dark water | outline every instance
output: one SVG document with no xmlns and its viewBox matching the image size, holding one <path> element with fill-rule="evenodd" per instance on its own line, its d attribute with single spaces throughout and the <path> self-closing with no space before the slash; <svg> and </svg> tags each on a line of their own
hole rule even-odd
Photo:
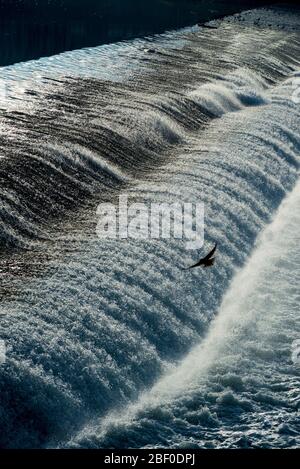
<svg viewBox="0 0 300 469">
<path fill-rule="evenodd" d="M 223 0 L 212 0 L 208 1 L 194 0 L 74 0 L 52 0 L 48 2 L 44 0 L 0 0 L 0 66 L 51 55 L 64 51 L 103 44 L 159 32 L 169 29 L 174 29 L 204 21 L 253 6 L 269 3 L 256 0 L 244 0 L 237 2 L 227 2 Z"/>
</svg>

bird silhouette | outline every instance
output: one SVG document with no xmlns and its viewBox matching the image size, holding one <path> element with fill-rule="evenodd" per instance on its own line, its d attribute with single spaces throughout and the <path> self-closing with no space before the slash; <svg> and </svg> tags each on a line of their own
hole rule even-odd
<svg viewBox="0 0 300 469">
<path fill-rule="evenodd" d="M 205 257 L 200 259 L 197 263 L 191 266 L 184 270 L 188 270 L 196 267 L 201 266 L 205 268 L 213 266 L 215 261 L 215 258 L 213 257 L 217 248 L 217 242 L 214 247 Z"/>
</svg>

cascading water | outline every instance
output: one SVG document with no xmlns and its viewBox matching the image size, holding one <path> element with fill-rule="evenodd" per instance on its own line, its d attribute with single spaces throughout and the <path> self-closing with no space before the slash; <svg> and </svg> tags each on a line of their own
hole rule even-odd
<svg viewBox="0 0 300 469">
<path fill-rule="evenodd" d="M 112 412 L 100 421 L 91 423 L 70 442 L 72 447 L 120 447 L 125 440 L 127 446 L 170 446 L 179 448 L 192 447 L 272 447 L 299 447 L 299 423 L 297 410 L 299 406 L 299 377 L 295 373 L 291 360 L 294 344 L 299 344 L 299 292 L 297 288 L 299 281 L 299 244 L 295 234 L 300 221 L 300 182 L 281 205 L 272 222 L 260 235 L 253 252 L 246 264 L 235 276 L 223 299 L 217 315 L 213 321 L 206 337 L 201 344 L 196 346 L 178 366 L 167 371 L 151 390 L 142 395 L 139 400 L 120 413 Z M 299 350 L 294 356 L 299 358 Z"/>
<path fill-rule="evenodd" d="M 7 361 L 0 365 L 1 410 L 1 447 L 32 447 L 51 446 L 110 447 L 160 445 L 190 446 L 296 445 L 297 366 L 289 364 L 287 349 L 295 332 L 297 293 L 287 282 L 289 269 L 297 275 L 296 263 L 288 264 L 289 249 L 295 249 L 296 225 L 291 214 L 297 216 L 299 198 L 297 190 L 289 197 L 298 180 L 300 107 L 295 97 L 299 63 L 299 16 L 282 9 L 253 11 L 217 22 L 218 29 L 191 28 L 150 39 L 68 53 L 2 69 L 0 73 L 6 90 L 1 99 L 0 188 L 1 299 L 0 338 L 6 342 Z M 123 240 L 97 239 L 97 205 L 106 200 L 114 203 L 121 194 L 145 204 L 182 202 L 205 203 L 205 248 L 218 241 L 217 265 L 211 270 L 183 271 L 199 254 L 187 251 L 184 242 L 176 239 Z M 114 415 L 126 406 L 130 417 L 126 425 Z M 269 311 L 268 302 L 274 291 L 278 311 Z M 283 223 L 284 239 L 275 228 L 282 216 L 288 219 Z M 255 251 L 253 247 L 262 229 L 265 234 Z M 252 362 L 253 377 L 246 377 L 248 363 Z M 281 329 L 281 310 L 286 318 L 285 329 Z M 240 290 L 246 278 L 249 282 L 248 291 Z M 254 429 L 265 422 L 265 434 Z M 224 363 L 217 350 L 225 347 Z M 284 262 L 283 271 L 276 270 L 278 262 Z M 282 258 L 274 255 L 276 249 L 282 249 Z M 289 301 L 282 291 L 290 287 Z M 278 433 L 269 430 L 276 421 Z M 273 341 L 280 345 L 274 356 Z M 248 415 L 256 416 L 251 427 Z M 274 275 L 275 288 L 268 280 Z M 281 415 L 273 417 L 277 406 Z M 262 252 L 270 255 L 264 262 Z M 248 434 L 242 438 L 240 427 Z M 239 292 L 241 301 L 233 301 Z"/>
</svg>

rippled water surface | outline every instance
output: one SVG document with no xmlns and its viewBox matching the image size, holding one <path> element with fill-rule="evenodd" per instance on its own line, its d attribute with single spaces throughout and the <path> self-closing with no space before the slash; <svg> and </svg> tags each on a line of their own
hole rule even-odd
<svg viewBox="0 0 300 469">
<path fill-rule="evenodd" d="M 256 10 L 210 23 L 213 28 L 195 27 L 144 39 L 70 52 L 1 69 L 0 128 L 0 259 L 0 338 L 6 342 L 7 362 L 0 365 L 1 447 L 299 447 L 299 364 L 292 360 L 292 342 L 299 338 L 299 159 L 299 16 L 295 10 L 273 9 Z M 174 239 L 154 240 L 101 240 L 96 236 L 97 206 L 100 202 L 115 202 L 121 194 L 144 204 L 181 201 L 205 203 L 205 251 L 218 241 L 217 264 L 210 270 L 183 271 L 200 253 L 187 250 L 184 242 Z"/>
</svg>

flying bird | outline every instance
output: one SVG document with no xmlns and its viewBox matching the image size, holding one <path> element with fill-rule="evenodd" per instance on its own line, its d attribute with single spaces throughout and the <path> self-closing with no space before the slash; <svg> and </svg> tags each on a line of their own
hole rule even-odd
<svg viewBox="0 0 300 469">
<path fill-rule="evenodd" d="M 200 259 L 197 263 L 191 266 L 184 270 L 188 270 L 196 267 L 201 266 L 205 268 L 213 266 L 215 261 L 215 258 L 213 257 L 217 248 L 217 242 L 214 247 L 205 257 Z"/>
</svg>

